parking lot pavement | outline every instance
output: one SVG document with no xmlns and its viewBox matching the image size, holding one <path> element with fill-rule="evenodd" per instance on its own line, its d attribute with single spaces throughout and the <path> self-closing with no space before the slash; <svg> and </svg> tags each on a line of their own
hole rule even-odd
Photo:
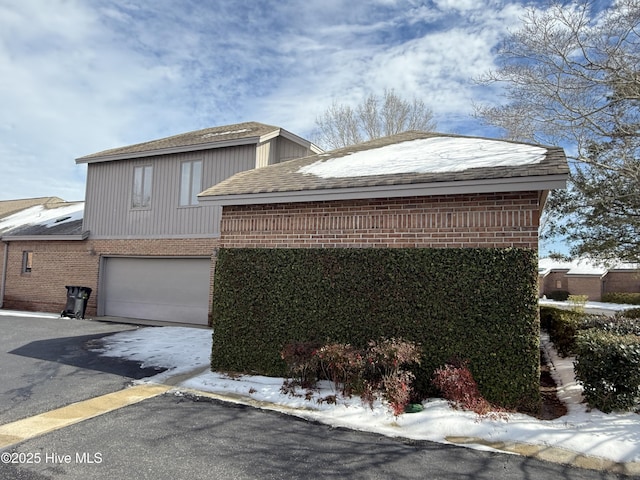
<svg viewBox="0 0 640 480">
<path fill-rule="evenodd" d="M 397 439 L 375 434 L 335 428 L 260 409 L 160 389 L 131 404 L 124 401 L 114 409 L 42 434 L 7 444 L 12 446 L 0 450 L 0 477 L 4 480 L 82 479 L 111 480 L 115 478 L 158 479 L 191 478 L 251 479 L 340 478 L 367 479 L 509 479 L 534 478 L 538 480 L 579 479 L 613 479 L 622 477 L 613 474 L 580 469 L 515 455 L 487 452 L 428 442 Z M 72 409 L 53 410 L 86 399 L 104 399 L 130 385 L 132 380 L 157 373 L 155 369 L 142 369 L 135 363 L 99 356 L 91 351 L 91 345 L 106 335 L 137 327 L 71 319 L 20 317 L 0 314 L 0 406 L 0 426 L 19 419 L 49 412 L 42 417 L 68 417 Z"/>
<path fill-rule="evenodd" d="M 130 384 L 135 378 L 142 378 L 156 373 L 157 369 L 141 369 L 138 363 L 114 358 L 106 359 L 90 351 L 91 343 L 109 334 L 136 328 L 136 326 L 55 317 L 51 315 L 38 317 L 28 316 L 0 310 L 0 410 L 0 424 L 4 424 L 76 402 L 119 390 Z"/>
</svg>

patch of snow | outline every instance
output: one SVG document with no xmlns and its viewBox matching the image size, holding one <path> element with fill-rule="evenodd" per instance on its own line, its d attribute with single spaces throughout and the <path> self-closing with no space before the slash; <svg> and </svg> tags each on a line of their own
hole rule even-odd
<svg viewBox="0 0 640 480">
<path fill-rule="evenodd" d="M 547 150 L 541 147 L 484 139 L 447 137 L 435 137 L 408 141 L 369 150 L 357 152 L 341 157 L 320 160 L 299 169 L 298 173 L 313 175 L 323 178 L 334 178 L 411 173 L 429 173 L 458 172 L 473 168 L 526 165 L 540 163 L 545 157 Z"/>
<path fill-rule="evenodd" d="M 207 138 L 226 135 L 234 134 L 243 133 L 251 131 L 251 129 L 238 129 L 240 130 L 227 131 L 221 132 L 217 132 L 204 134 L 200 137 L 202 138 Z"/>
<path fill-rule="evenodd" d="M 82 219 L 84 210 L 84 202 L 69 204 L 59 207 L 49 208 L 39 205 L 27 208 L 7 217 L 0 219 L 0 232 L 7 231 L 19 227 L 30 225 L 42 225 L 48 228 L 65 223 Z"/>
<path fill-rule="evenodd" d="M 548 339 L 543 338 L 543 345 L 552 362 L 552 373 L 559 385 L 559 394 L 568 407 L 568 414 L 555 420 L 544 421 L 522 414 L 508 414 L 503 418 L 480 418 L 473 413 L 454 409 L 443 399 L 431 399 L 423 403 L 424 411 L 394 417 L 387 406 L 378 400 L 371 408 L 362 404 L 358 397 L 344 398 L 337 394 L 337 404 L 329 404 L 326 397 L 336 394 L 329 383 L 322 382 L 310 400 L 283 394 L 280 390 L 284 379 L 259 376 L 230 377 L 214 372 L 208 372 L 197 375 L 181 383 L 178 388 L 195 390 L 234 397 L 241 396 L 256 403 L 267 402 L 263 407 L 338 427 L 343 427 L 397 437 L 448 443 L 447 438 L 454 436 L 475 437 L 492 442 L 513 442 L 561 448 L 618 462 L 640 462 L 640 415 L 632 413 L 605 414 L 595 410 L 589 412 L 582 401 L 582 389 L 574 380 L 572 359 L 558 357 Z M 192 371 L 208 367 L 212 337 L 211 330 L 182 327 L 151 327 L 116 334 L 105 338 L 103 355 L 118 356 L 142 362 L 146 366 L 162 366 L 171 370 L 145 380 L 149 382 L 160 382 L 177 373 Z M 472 448 L 488 449 L 480 445 L 467 445 Z"/>
</svg>

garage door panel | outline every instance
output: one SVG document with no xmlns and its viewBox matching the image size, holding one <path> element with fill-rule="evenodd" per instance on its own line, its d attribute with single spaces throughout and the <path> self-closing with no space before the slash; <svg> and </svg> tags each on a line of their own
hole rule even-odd
<svg viewBox="0 0 640 480">
<path fill-rule="evenodd" d="M 208 319 L 209 284 L 210 278 L 210 258 L 127 258 L 113 257 L 105 260 L 103 288 L 105 315 L 185 323 L 206 324 Z"/>
</svg>

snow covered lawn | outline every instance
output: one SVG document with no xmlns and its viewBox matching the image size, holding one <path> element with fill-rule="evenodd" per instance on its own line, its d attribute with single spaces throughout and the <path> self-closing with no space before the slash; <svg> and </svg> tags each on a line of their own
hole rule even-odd
<svg viewBox="0 0 640 480">
<path fill-rule="evenodd" d="M 178 384 L 178 390 L 192 389 L 225 396 L 232 401 L 256 405 L 332 425 L 411 439 L 448 443 L 457 437 L 480 439 L 466 446 L 483 449 L 482 443 L 513 442 L 546 447 L 556 447 L 583 454 L 622 463 L 640 462 L 640 415 L 632 413 L 618 414 L 604 414 L 598 411 L 588 412 L 582 401 L 582 392 L 573 375 L 572 358 L 560 359 L 546 338 L 543 342 L 553 365 L 552 373 L 559 386 L 559 397 L 568 405 L 568 414 L 553 421 L 544 421 L 522 414 L 509 414 L 504 418 L 479 418 L 476 414 L 452 409 L 445 400 L 433 399 L 423 402 L 424 411 L 394 417 L 387 406 L 377 402 L 373 409 L 363 405 L 358 398 L 338 398 L 336 405 L 324 401 L 327 397 L 336 394 L 328 383 L 315 392 L 311 400 L 285 395 L 279 391 L 284 379 L 258 376 L 244 376 L 233 378 L 208 371 L 209 358 L 211 349 L 211 334 L 210 330 L 182 327 L 150 327 L 120 333 L 107 337 L 101 355 L 125 358 L 142 362 L 143 366 L 155 366 L 169 368 L 164 373 L 143 380 L 147 382 L 160 383 L 178 375 L 194 372 L 194 376 Z"/>
</svg>

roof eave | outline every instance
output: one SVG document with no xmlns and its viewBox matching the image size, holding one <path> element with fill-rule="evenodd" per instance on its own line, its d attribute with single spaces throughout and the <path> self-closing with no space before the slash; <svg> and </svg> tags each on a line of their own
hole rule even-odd
<svg viewBox="0 0 640 480">
<path fill-rule="evenodd" d="M 0 236 L 0 240 L 4 242 L 21 241 L 83 241 L 87 239 L 90 235 L 90 231 L 85 231 L 80 234 L 68 235 L 61 234 L 59 235 L 14 235 L 16 236 L 8 235 Z"/>
<path fill-rule="evenodd" d="M 566 188 L 567 174 L 558 174 L 556 175 L 532 176 L 461 181 L 405 184 L 307 190 L 275 192 L 253 193 L 229 195 L 202 195 L 198 196 L 200 202 L 214 203 L 220 205 L 240 205 L 286 203 L 361 199 L 376 198 L 389 198 L 461 194 L 490 193 L 522 191 L 543 191 Z"/>
<path fill-rule="evenodd" d="M 257 144 L 261 142 L 263 137 L 256 136 L 252 137 L 247 137 L 224 141 L 206 143 L 158 149 L 136 152 L 123 153 L 108 155 L 81 157 L 75 160 L 76 164 L 107 162 L 112 161 L 142 158 L 156 156 L 190 152 L 229 147 Z"/>
<path fill-rule="evenodd" d="M 309 141 L 290 132 L 281 128 L 271 132 L 260 137 L 260 142 L 263 142 L 269 140 L 278 136 L 280 136 L 305 147 L 315 154 L 320 153 L 324 153 L 323 149 Z"/>
</svg>

